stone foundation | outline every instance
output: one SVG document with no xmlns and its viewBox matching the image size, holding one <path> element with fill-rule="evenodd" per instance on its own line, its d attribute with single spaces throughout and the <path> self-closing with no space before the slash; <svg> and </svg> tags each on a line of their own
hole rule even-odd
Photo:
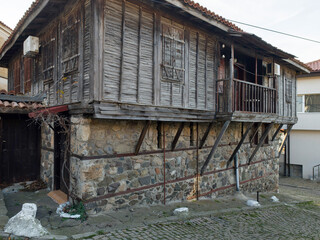
<svg viewBox="0 0 320 240">
<path fill-rule="evenodd" d="M 199 176 L 200 170 L 210 151 L 221 128 L 223 123 L 216 123 L 212 128 L 203 148 L 197 151 L 197 123 L 186 124 L 174 151 L 171 150 L 171 144 L 181 123 L 166 122 L 160 123 L 152 122 L 143 142 L 138 155 L 133 154 L 142 130 L 146 121 L 127 121 L 101 120 L 79 117 L 72 117 L 71 155 L 70 161 L 71 179 L 70 188 L 73 194 L 84 201 L 88 209 L 94 212 L 113 210 L 138 205 L 161 204 L 176 201 L 185 201 L 200 198 L 212 198 L 222 194 L 230 194 L 235 191 L 235 176 L 232 164 L 227 168 L 227 162 L 246 128 L 247 124 L 237 123 L 231 123 L 203 176 Z M 279 161 L 276 157 L 279 141 L 270 142 L 261 147 L 252 163 L 248 167 L 247 162 L 254 148 L 249 142 L 250 133 L 239 152 L 240 174 L 241 191 L 269 191 L 278 189 Z M 52 157 L 50 152 L 43 149 L 42 166 L 42 178 L 49 183 L 52 182 Z M 198 135 L 200 140 L 207 129 L 208 123 L 198 123 Z M 47 133 L 43 142 L 47 144 L 52 140 Z M 270 132 L 269 140 L 275 131 L 277 126 Z M 165 145 L 163 139 L 163 129 L 165 133 Z M 263 133 L 259 129 L 259 137 Z"/>
</svg>

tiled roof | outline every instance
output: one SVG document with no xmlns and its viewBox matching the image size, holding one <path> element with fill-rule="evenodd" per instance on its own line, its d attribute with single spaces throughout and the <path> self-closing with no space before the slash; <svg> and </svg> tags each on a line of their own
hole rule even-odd
<svg viewBox="0 0 320 240">
<path fill-rule="evenodd" d="M 183 0 L 184 3 L 187 4 L 193 8 L 199 11 L 207 16 L 211 17 L 215 20 L 222 23 L 227 26 L 233 29 L 234 30 L 242 32 L 243 30 L 241 29 L 231 22 L 220 16 L 209 10 L 205 7 L 204 7 L 198 3 L 195 2 L 191 0 Z"/>
<path fill-rule="evenodd" d="M 310 71 L 313 71 L 312 67 L 309 66 L 309 65 L 302 62 L 295 58 L 292 58 L 291 60 L 296 63 L 302 66 Z"/>
<path fill-rule="evenodd" d="M 305 65 L 308 65 L 312 70 L 313 71 L 320 71 L 320 59 L 312 62 L 310 62 Z"/>
<path fill-rule="evenodd" d="M 12 32 L 13 30 L 8 26 L 1 21 L 0 20 L 0 24 L 7 28 Z"/>
<path fill-rule="evenodd" d="M 21 96 L 14 96 L 13 92 L 12 91 L 10 92 L 9 93 L 4 90 L 1 90 L 0 93 L 0 112 L 9 112 L 13 110 L 25 110 L 29 112 L 32 111 L 44 108 L 44 107 L 45 106 L 38 102 L 31 102 L 29 97 Z M 26 101 L 16 101 L 4 100 L 12 98 L 17 97 L 17 99 L 22 100 L 23 100 L 25 97 Z"/>
</svg>

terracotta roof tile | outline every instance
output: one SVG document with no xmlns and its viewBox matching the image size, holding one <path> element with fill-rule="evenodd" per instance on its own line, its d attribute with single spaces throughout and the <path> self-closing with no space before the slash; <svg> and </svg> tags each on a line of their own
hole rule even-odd
<svg viewBox="0 0 320 240">
<path fill-rule="evenodd" d="M 31 111 L 44 108 L 45 106 L 40 103 L 32 102 L 18 101 L 0 100 L 0 110 L 7 109 L 23 109 L 25 110 L 30 109 L 30 111 Z M 10 94 L 8 94 L 8 92 L 4 90 L 1 90 L 0 93 L 1 96 L 4 97 L 7 95 L 7 96 L 11 96 L 14 95 L 11 90 Z"/>
<path fill-rule="evenodd" d="M 308 65 L 312 70 L 313 71 L 320 71 L 320 59 L 315 61 L 313 61 L 305 64 Z"/>
<path fill-rule="evenodd" d="M 238 31 L 242 32 L 244 31 L 231 22 L 222 17 L 223 16 L 218 15 L 204 7 L 198 3 L 195 2 L 191 0 L 183 0 L 184 3 L 187 4 L 193 8 L 214 19 L 235 30 Z"/>
</svg>

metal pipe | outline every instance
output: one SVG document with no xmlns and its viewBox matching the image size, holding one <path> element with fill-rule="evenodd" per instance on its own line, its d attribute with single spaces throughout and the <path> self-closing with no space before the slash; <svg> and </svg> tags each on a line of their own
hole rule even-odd
<svg viewBox="0 0 320 240">
<path fill-rule="evenodd" d="M 287 145 L 288 149 L 288 153 L 287 151 L 288 157 L 288 177 L 291 177 L 291 169 L 289 168 L 291 168 L 290 164 L 291 166 L 290 155 L 290 135 L 288 135 Z"/>
<path fill-rule="evenodd" d="M 234 158 L 235 162 L 235 166 L 236 178 L 236 191 L 238 192 L 240 191 L 240 187 L 239 172 L 239 167 L 238 158 L 238 154 L 236 154 Z"/>
<path fill-rule="evenodd" d="M 163 182 L 164 190 L 164 206 L 166 203 L 166 147 L 165 143 L 166 145 L 165 136 L 165 127 L 163 123 L 162 122 L 163 132 L 163 153 L 164 161 L 163 165 L 164 183 Z"/>
<path fill-rule="evenodd" d="M 197 163 L 196 184 L 197 184 L 196 187 L 196 192 L 197 200 L 199 200 L 199 130 L 198 121 L 197 124 L 197 138 L 196 142 L 197 154 L 196 153 L 197 157 L 196 155 L 197 159 Z"/>
</svg>

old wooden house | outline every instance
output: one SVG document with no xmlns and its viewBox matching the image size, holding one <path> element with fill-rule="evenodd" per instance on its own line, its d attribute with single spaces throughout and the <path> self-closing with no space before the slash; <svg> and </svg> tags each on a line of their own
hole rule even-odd
<svg viewBox="0 0 320 240">
<path fill-rule="evenodd" d="M 263 191 L 278 189 L 279 153 L 281 146 L 278 134 L 283 125 L 288 125 L 288 133 L 296 120 L 296 74 L 308 72 L 308 68 L 294 59 L 293 55 L 284 52 L 272 46 L 253 34 L 246 33 L 230 22 L 190 0 L 37 0 L 23 17 L 0 53 L 1 65 L 9 68 L 9 90 L 34 96 L 46 93 L 48 108 L 71 119 L 71 144 L 65 172 L 62 168 L 65 136 L 58 130 L 59 126 L 42 128 L 41 156 L 41 176 L 51 189 L 63 189 L 71 197 L 83 200 L 89 209 L 96 212 L 142 204 L 157 204 L 175 201 L 181 201 L 232 193 L 237 187 L 244 191 Z M 33 48 L 27 49 L 29 40 L 34 40 Z M 237 167 L 239 174 L 234 174 Z"/>
</svg>

